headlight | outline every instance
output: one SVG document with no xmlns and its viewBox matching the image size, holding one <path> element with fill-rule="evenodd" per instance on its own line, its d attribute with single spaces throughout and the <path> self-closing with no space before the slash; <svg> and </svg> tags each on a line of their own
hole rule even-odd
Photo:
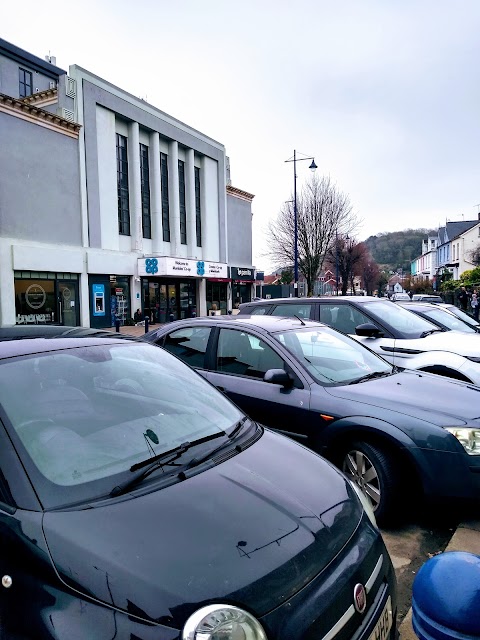
<svg viewBox="0 0 480 640">
<path fill-rule="evenodd" d="M 267 636 L 259 622 L 251 615 L 242 609 L 228 605 L 215 604 L 201 608 L 189 617 L 183 629 L 182 640 L 267 640 Z"/>
<path fill-rule="evenodd" d="M 469 455 L 480 455 L 480 429 L 471 428 L 449 427 L 444 428 L 457 438 Z"/>
<path fill-rule="evenodd" d="M 377 527 L 376 519 L 374 513 L 372 505 L 368 499 L 357 484 L 349 479 L 350 484 L 356 493 L 361 502 L 364 509 L 372 524 Z"/>
</svg>

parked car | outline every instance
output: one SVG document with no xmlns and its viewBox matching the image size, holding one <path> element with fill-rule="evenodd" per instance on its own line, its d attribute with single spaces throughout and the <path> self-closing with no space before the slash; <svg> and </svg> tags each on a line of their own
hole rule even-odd
<svg viewBox="0 0 480 640">
<path fill-rule="evenodd" d="M 10 339 L 0 343 L 0 511 L 1 569 L 0 632 L 9 639 L 185 640 L 195 638 L 298 640 L 314 637 L 396 638 L 396 592 L 394 571 L 369 506 L 359 489 L 324 459 L 296 443 L 253 422 L 203 378 L 167 352 L 143 342 L 105 338 Z"/>
<path fill-rule="evenodd" d="M 410 298 L 409 294 L 405 293 L 394 293 L 393 295 L 392 293 L 391 300 L 393 301 L 406 300 L 410 300 Z"/>
<path fill-rule="evenodd" d="M 399 301 L 398 304 L 404 308 L 431 322 L 443 330 L 448 331 L 452 330 L 473 334 L 480 332 L 480 327 L 477 329 L 457 316 L 441 306 L 436 304 L 411 301 L 407 302 Z"/>
<path fill-rule="evenodd" d="M 378 519 L 384 521 L 393 515 L 398 517 L 405 502 L 410 503 L 421 493 L 430 498 L 475 498 L 480 488 L 480 432 L 479 388 L 440 377 L 396 368 L 356 341 L 324 325 L 295 318 L 238 315 L 177 321 L 150 332 L 144 338 L 171 352 L 195 368 L 255 420 L 294 438 L 332 460 L 359 485 L 370 501 Z"/>
<path fill-rule="evenodd" d="M 425 371 L 480 385 L 480 342 L 476 336 L 458 332 L 444 332 L 432 323 L 411 313 L 391 301 L 372 297 L 340 297 L 294 298 L 277 299 L 240 305 L 239 314 L 267 314 L 289 316 L 295 315 L 323 322 L 357 339 L 396 366 Z"/>
<path fill-rule="evenodd" d="M 413 294 L 412 299 L 414 301 L 419 301 L 435 303 L 443 303 L 444 301 L 441 296 L 429 294 Z"/>
<path fill-rule="evenodd" d="M 456 315 L 462 320 L 474 328 L 478 331 L 480 331 L 480 323 L 476 320 L 470 315 L 459 308 L 452 304 L 444 303 L 440 304 L 434 303 L 438 306 Z"/>
</svg>

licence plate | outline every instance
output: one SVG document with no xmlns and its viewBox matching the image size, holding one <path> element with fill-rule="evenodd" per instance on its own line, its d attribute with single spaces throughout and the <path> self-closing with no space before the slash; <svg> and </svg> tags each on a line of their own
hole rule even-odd
<svg viewBox="0 0 480 640">
<path fill-rule="evenodd" d="M 393 619 L 391 597 L 389 596 L 386 604 L 377 622 L 373 631 L 370 635 L 368 640 L 387 640 L 389 634 L 392 627 L 392 623 Z"/>
</svg>

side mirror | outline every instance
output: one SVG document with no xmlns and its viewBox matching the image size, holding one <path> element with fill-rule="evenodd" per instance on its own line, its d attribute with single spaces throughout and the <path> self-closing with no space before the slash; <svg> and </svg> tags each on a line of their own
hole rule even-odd
<svg viewBox="0 0 480 640">
<path fill-rule="evenodd" d="M 365 324 L 358 325 L 355 329 L 356 334 L 359 336 L 365 337 L 380 338 L 384 336 L 384 333 L 377 327 L 372 323 L 363 323 Z"/>
<path fill-rule="evenodd" d="M 294 382 L 291 376 L 283 369 L 269 369 L 265 374 L 263 380 L 265 382 L 280 385 L 286 388 L 292 387 Z"/>
</svg>

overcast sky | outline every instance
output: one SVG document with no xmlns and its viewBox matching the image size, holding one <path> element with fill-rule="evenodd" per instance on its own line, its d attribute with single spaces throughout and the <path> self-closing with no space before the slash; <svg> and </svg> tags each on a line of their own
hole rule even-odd
<svg viewBox="0 0 480 640">
<path fill-rule="evenodd" d="M 266 225 L 293 191 L 293 166 L 284 162 L 296 151 L 314 157 L 321 173 L 330 175 L 340 189 L 350 195 L 354 210 L 363 221 L 358 240 L 380 232 L 423 227 L 434 228 L 448 220 L 476 219 L 480 194 L 480 0 L 243 0 L 236 2 L 225 0 L 84 0 L 76 5 L 46 4 L 27 0 L 17 3 L 4 3 L 0 11 L 0 36 L 38 56 L 55 55 L 61 69 L 75 63 L 130 92 L 224 144 L 230 158 L 232 184 L 255 195 L 253 202 L 254 265 L 268 270 L 271 262 L 263 257 Z M 297 164 L 298 187 L 309 177 L 307 161 Z"/>
</svg>

